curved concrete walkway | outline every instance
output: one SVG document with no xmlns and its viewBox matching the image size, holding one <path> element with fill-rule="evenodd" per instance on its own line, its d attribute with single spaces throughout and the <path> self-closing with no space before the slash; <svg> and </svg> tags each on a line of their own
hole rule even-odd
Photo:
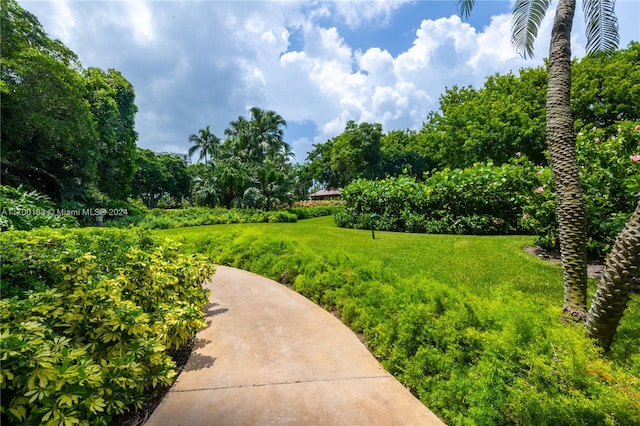
<svg viewBox="0 0 640 426">
<path fill-rule="evenodd" d="M 195 348 L 182 373 L 147 422 L 146 426 L 268 425 L 443 425 L 441 421 L 382 367 L 353 333 L 335 317 L 297 293 L 276 282 L 248 272 L 219 265 L 213 279 L 206 283 L 211 292 L 206 319 L 209 326 L 198 333 Z"/>
</svg>

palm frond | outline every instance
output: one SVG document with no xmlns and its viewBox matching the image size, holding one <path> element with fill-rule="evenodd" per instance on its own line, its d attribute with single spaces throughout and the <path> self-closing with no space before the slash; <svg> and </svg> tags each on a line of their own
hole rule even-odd
<svg viewBox="0 0 640 426">
<path fill-rule="evenodd" d="M 533 52 L 534 42 L 537 36 L 539 28 L 550 4 L 552 0 L 516 0 L 512 17 L 512 35 L 511 40 L 516 52 L 524 58 L 533 57 Z"/>
<path fill-rule="evenodd" d="M 586 52 L 589 54 L 600 52 L 612 52 L 618 48 L 619 36 L 617 18 L 615 14 L 615 0 L 584 0 L 583 3 L 587 41 Z"/>
<path fill-rule="evenodd" d="M 461 15 L 463 19 L 467 19 L 469 17 L 472 10 L 474 6 L 475 0 L 458 0 L 458 6 L 459 12 Z"/>
</svg>

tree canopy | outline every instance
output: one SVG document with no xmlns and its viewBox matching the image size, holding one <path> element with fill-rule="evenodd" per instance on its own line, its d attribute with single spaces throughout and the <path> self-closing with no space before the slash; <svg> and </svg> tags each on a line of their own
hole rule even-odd
<svg viewBox="0 0 640 426">
<path fill-rule="evenodd" d="M 4 184 L 38 190 L 57 202 L 68 200 L 87 201 L 98 193 L 117 199 L 125 199 L 129 194 L 133 172 L 134 151 L 137 135 L 133 129 L 135 110 L 133 86 L 116 70 L 103 71 L 93 68 L 84 71 L 76 55 L 59 41 L 48 36 L 35 16 L 24 10 L 13 0 L 6 0 L 1 9 L 0 79 L 2 131 L 2 179 Z"/>
</svg>

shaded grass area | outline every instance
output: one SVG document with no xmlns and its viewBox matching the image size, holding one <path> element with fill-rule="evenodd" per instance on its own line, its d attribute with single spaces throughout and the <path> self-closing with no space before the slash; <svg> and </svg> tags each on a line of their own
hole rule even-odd
<svg viewBox="0 0 640 426">
<path fill-rule="evenodd" d="M 611 354 L 604 357 L 586 336 L 582 327 L 564 324 L 559 320 L 562 304 L 562 276 L 561 269 L 525 252 L 522 247 L 533 244 L 534 237 L 484 237 L 377 232 L 373 241 L 370 231 L 336 228 L 331 218 L 317 218 L 290 224 L 270 224 L 230 225 L 166 230 L 161 233 L 183 242 L 185 250 L 205 253 L 217 262 L 249 270 L 281 281 L 327 309 L 337 313 L 348 326 L 365 336 L 367 345 L 387 369 L 415 393 L 430 408 L 450 424 L 639 424 L 637 413 L 640 408 L 640 357 L 639 340 L 640 308 L 637 298 L 632 301 Z"/>
</svg>

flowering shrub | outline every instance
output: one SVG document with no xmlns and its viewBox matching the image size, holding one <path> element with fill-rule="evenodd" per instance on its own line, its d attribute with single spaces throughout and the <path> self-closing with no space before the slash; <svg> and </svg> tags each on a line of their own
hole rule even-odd
<svg viewBox="0 0 640 426">
<path fill-rule="evenodd" d="M 586 205 L 588 251 L 594 255 L 602 255 L 607 252 L 628 219 L 638 201 L 640 194 L 640 132 L 640 126 L 630 122 L 621 122 L 614 128 L 608 129 L 588 128 L 578 133 L 576 140 L 577 157 Z M 541 168 L 536 175 L 539 188 L 529 198 L 530 202 L 525 208 L 526 222 L 540 235 L 539 244 L 549 248 L 557 249 L 559 245 L 555 212 L 556 205 L 551 168 Z M 550 191 L 540 191 L 545 188 Z"/>
</svg>

